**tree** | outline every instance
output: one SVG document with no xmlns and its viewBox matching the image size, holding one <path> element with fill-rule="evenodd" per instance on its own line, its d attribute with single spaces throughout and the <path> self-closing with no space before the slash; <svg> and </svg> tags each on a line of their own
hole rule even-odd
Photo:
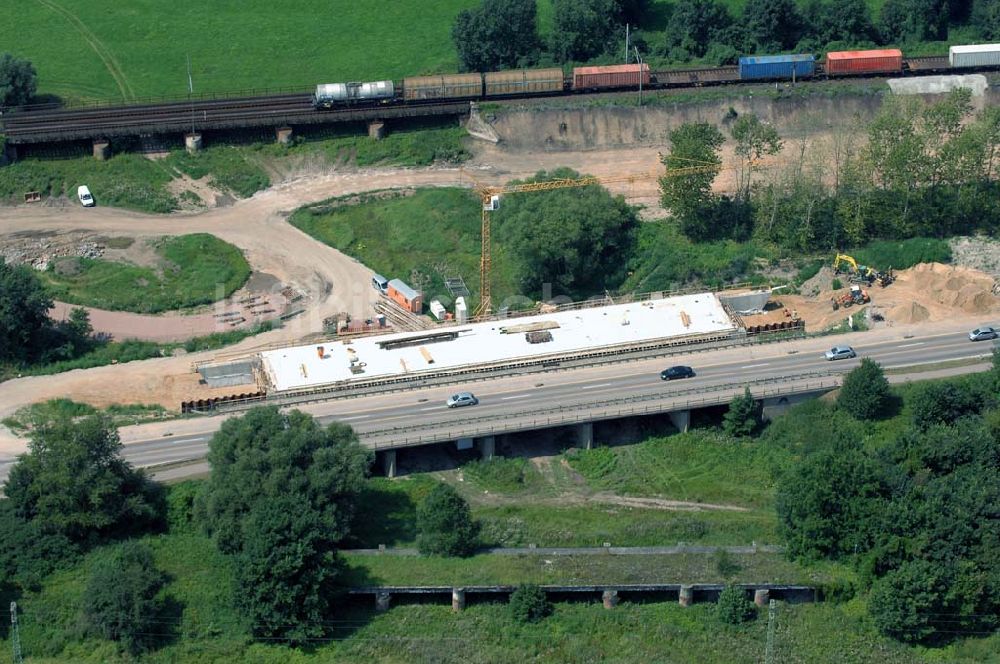
<svg viewBox="0 0 1000 664">
<path fill-rule="evenodd" d="M 967 383 L 945 382 L 925 382 L 916 386 L 909 399 L 912 422 L 919 430 L 925 430 L 935 424 L 947 424 L 953 422 L 966 415 L 978 413 L 983 404 L 982 398 Z"/>
<path fill-rule="evenodd" d="M 744 395 L 735 397 L 730 403 L 729 407 L 723 418 L 723 429 L 730 435 L 740 437 L 751 436 L 760 426 L 762 419 L 762 408 L 760 403 L 754 399 L 748 387 L 745 387 Z"/>
<path fill-rule="evenodd" d="M 871 41 L 875 35 L 869 8 L 863 0 L 813 0 L 805 7 L 805 24 L 820 46 L 825 46 L 833 42 L 841 42 L 849 44 L 859 44 Z"/>
<path fill-rule="evenodd" d="M 626 263 L 632 253 L 638 222 L 635 212 L 620 195 L 614 197 L 598 184 L 584 187 L 508 196 L 504 201 L 499 212 L 494 216 L 497 237 L 513 255 L 520 276 L 519 281 L 524 292 L 533 296 L 547 296 L 544 289 L 550 284 L 558 294 L 566 293 L 574 297 L 586 297 L 618 287 L 626 276 Z M 571 169 L 559 169 L 550 173 L 540 172 L 531 181 L 580 177 Z"/>
<path fill-rule="evenodd" d="M 35 424 L 28 447 L 29 453 L 19 456 L 3 488 L 20 519 L 35 522 L 43 532 L 64 535 L 73 542 L 91 544 L 106 538 L 144 531 L 158 524 L 162 518 L 162 496 L 158 487 L 120 457 L 121 445 L 117 431 L 107 417 L 96 415 L 76 421 L 65 418 Z"/>
<path fill-rule="evenodd" d="M 880 21 L 880 31 L 884 43 L 897 43 L 942 40 L 947 38 L 949 13 L 947 0 L 888 0 L 882 7 Z"/>
<path fill-rule="evenodd" d="M 798 42 L 802 21 L 794 0 L 748 0 L 743 11 L 743 23 L 748 37 L 757 48 L 757 52 L 775 52 L 792 48 Z"/>
<path fill-rule="evenodd" d="M 745 115 L 741 115 L 732 126 L 730 133 L 736 144 L 734 151 L 740 159 L 739 183 L 738 188 L 741 200 L 749 202 L 750 196 L 752 175 L 757 170 L 759 162 L 766 156 L 773 156 L 781 151 L 783 143 L 777 131 L 772 125 L 763 122 L 753 113 Z"/>
<path fill-rule="evenodd" d="M 612 44 L 618 25 L 615 20 L 616 0 L 553 0 L 553 25 L 548 47 L 558 63 L 574 60 L 586 60 L 602 53 Z"/>
<path fill-rule="evenodd" d="M 257 637 L 286 639 L 294 643 L 305 643 L 308 639 L 322 636 L 325 631 L 323 621 L 330 611 L 330 603 L 335 594 L 334 584 L 340 568 L 333 542 L 325 533 L 327 519 L 315 510 L 301 504 L 296 497 L 286 496 L 260 502 L 254 506 L 242 525 L 243 547 L 235 557 L 237 602 L 253 626 L 253 632 Z"/>
<path fill-rule="evenodd" d="M 346 536 L 361 488 L 372 460 L 371 452 L 361 447 L 352 429 L 338 422 L 322 428 L 312 417 L 297 410 L 282 414 L 277 407 L 252 408 L 243 417 L 228 419 L 210 441 L 208 457 L 212 470 L 201 507 L 208 527 L 221 551 L 234 554 L 244 548 L 243 525 L 246 518 L 257 505 L 289 496 L 295 497 L 303 510 L 311 509 L 324 520 L 323 532 L 329 541 L 338 542 Z"/>
<path fill-rule="evenodd" d="M 476 549 L 479 530 L 479 524 L 473 520 L 468 503 L 449 484 L 439 483 L 427 496 L 417 510 L 418 547 L 424 555 L 469 556 Z"/>
<path fill-rule="evenodd" d="M 911 642 L 922 642 L 936 633 L 939 624 L 948 622 L 941 600 L 947 592 L 947 581 L 936 566 L 926 561 L 912 561 L 878 579 L 872 587 L 868 602 L 868 610 L 877 628 L 885 634 L 902 641 Z"/>
<path fill-rule="evenodd" d="M 977 26 L 983 38 L 989 40 L 993 40 L 1000 39 L 1000 0 L 975 0 L 972 11 L 972 17 L 971 24 Z"/>
<path fill-rule="evenodd" d="M 515 622 L 522 624 L 539 622 L 552 613 L 553 608 L 544 591 L 536 585 L 530 584 L 521 584 L 511 595 L 509 606 L 511 616 Z"/>
<path fill-rule="evenodd" d="M 4 592 L 6 585 L 10 589 L 17 588 L 23 591 L 38 588 L 44 578 L 61 564 L 75 559 L 79 552 L 78 547 L 61 533 L 45 533 L 36 522 L 24 520 L 17 516 L 10 500 L 0 499 L 0 593 Z"/>
<path fill-rule="evenodd" d="M 711 208 L 717 203 L 711 189 L 712 183 L 720 171 L 722 162 L 719 152 L 726 139 L 714 125 L 706 123 L 685 123 L 669 133 L 670 152 L 661 158 L 668 174 L 660 179 L 661 203 L 677 217 L 685 234 L 695 240 L 708 239 L 714 231 L 709 223 L 711 216 Z M 682 172 L 692 169 L 698 170 L 680 175 L 670 175 L 671 172 Z"/>
<path fill-rule="evenodd" d="M 702 57 L 706 55 L 711 44 L 716 43 L 726 44 L 726 31 L 732 25 L 733 21 L 725 5 L 717 0 L 680 0 L 675 5 L 666 26 L 663 52 L 676 60 L 686 60 L 690 57 Z"/>
<path fill-rule="evenodd" d="M 452 37 L 457 49 L 461 63 L 466 71 L 487 71 L 528 65 L 534 60 L 539 44 L 536 28 L 536 0 L 483 0 L 479 7 L 461 11 L 456 18 L 452 31 Z"/>
<path fill-rule="evenodd" d="M 722 623 L 737 625 L 750 621 L 757 617 L 757 612 L 755 606 L 748 598 L 745 589 L 728 583 L 721 591 L 715 608 L 717 617 Z"/>
<path fill-rule="evenodd" d="M 16 57 L 9 53 L 2 53 L 0 57 L 0 108 L 27 104 L 35 94 L 37 87 L 37 74 L 30 61 Z"/>
<path fill-rule="evenodd" d="M 882 530 L 884 514 L 892 491 L 881 466 L 858 447 L 851 445 L 831 445 L 809 454 L 780 479 L 777 498 L 777 511 L 789 554 L 797 558 L 838 558 L 864 552 L 871 548 Z"/>
<path fill-rule="evenodd" d="M 26 267 L 9 265 L 0 257 L 0 361 L 27 362 L 36 355 L 51 325 L 47 312 L 52 306 L 52 300 L 47 296 L 40 280 Z"/>
<path fill-rule="evenodd" d="M 855 418 L 861 420 L 872 420 L 884 412 L 891 398 L 890 386 L 881 366 L 869 358 L 863 358 L 860 365 L 847 374 L 837 398 L 838 406 Z"/>
<path fill-rule="evenodd" d="M 165 582 L 164 574 L 156 568 L 152 552 L 148 546 L 134 541 L 129 541 L 118 547 L 113 554 L 98 561 L 89 577 L 82 605 L 83 618 L 90 631 L 103 638 L 117 642 L 133 655 L 141 651 L 151 643 L 153 635 L 163 632 L 163 625 L 156 619 L 161 606 L 156 597 Z"/>
</svg>

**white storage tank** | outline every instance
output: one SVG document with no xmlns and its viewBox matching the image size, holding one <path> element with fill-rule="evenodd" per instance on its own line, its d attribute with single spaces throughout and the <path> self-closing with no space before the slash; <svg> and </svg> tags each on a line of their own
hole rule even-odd
<svg viewBox="0 0 1000 664">
<path fill-rule="evenodd" d="M 1000 66 L 1000 44 L 983 44 L 979 45 L 970 45 L 952 46 L 949 50 L 949 63 L 951 67 L 966 68 L 992 66 Z"/>
</svg>

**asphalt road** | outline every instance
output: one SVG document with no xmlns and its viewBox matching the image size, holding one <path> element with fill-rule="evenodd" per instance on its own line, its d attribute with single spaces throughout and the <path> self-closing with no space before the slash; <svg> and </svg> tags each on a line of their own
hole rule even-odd
<svg viewBox="0 0 1000 664">
<path fill-rule="evenodd" d="M 530 416 L 534 411 L 576 407 L 604 400 L 695 390 L 759 379 L 777 379 L 815 372 L 847 372 L 859 364 L 861 357 L 871 357 L 888 368 L 988 357 L 994 346 L 989 342 L 969 342 L 965 328 L 919 335 L 919 328 L 896 334 L 857 333 L 850 335 L 777 343 L 752 347 L 699 352 L 662 359 L 647 360 L 478 382 L 465 386 L 440 387 L 309 404 L 299 407 L 324 423 L 337 420 L 350 424 L 361 434 L 417 424 L 459 425 L 469 417 L 493 416 L 499 420 Z M 125 458 L 137 466 L 153 466 L 204 457 L 212 433 L 220 426 L 224 417 L 210 417 L 122 428 Z M 465 389 L 473 391 L 481 402 L 476 406 L 448 410 L 444 403 L 449 394 Z M 675 363 L 694 367 L 696 377 L 668 382 L 660 381 L 659 370 Z M 851 342 L 859 354 L 859 358 L 829 362 L 821 354 L 826 348 Z M 0 459 L 0 479 L 5 477 L 12 460 Z"/>
</svg>

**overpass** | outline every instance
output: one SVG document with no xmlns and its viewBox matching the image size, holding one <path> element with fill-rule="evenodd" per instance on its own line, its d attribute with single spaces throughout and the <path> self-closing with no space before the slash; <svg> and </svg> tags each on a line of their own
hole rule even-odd
<svg viewBox="0 0 1000 664">
<path fill-rule="evenodd" d="M 625 417 L 670 413 L 681 424 L 690 409 L 726 403 L 746 385 L 771 408 L 832 389 L 860 360 L 826 362 L 821 352 L 835 343 L 852 343 L 862 357 L 869 357 L 889 368 L 957 361 L 964 364 L 953 372 L 981 371 L 986 365 L 993 345 L 968 341 L 966 323 L 947 323 L 936 326 L 898 330 L 891 329 L 754 346 L 685 353 L 668 361 L 693 365 L 698 375 L 694 378 L 664 384 L 657 374 L 668 362 L 661 358 L 645 358 L 603 365 L 481 380 L 473 388 L 481 403 L 476 407 L 446 409 L 444 399 L 456 390 L 471 388 L 466 384 L 437 385 L 295 405 L 324 423 L 339 421 L 352 425 L 362 442 L 380 454 L 384 469 L 390 471 L 398 453 L 424 445 L 474 438 L 483 454 L 495 453 L 496 437 L 520 431 L 575 426 L 578 443 L 586 445 L 594 423 Z M 125 459 L 136 465 L 153 468 L 169 464 L 184 464 L 188 467 L 171 471 L 173 478 L 206 471 L 203 459 L 212 434 L 229 415 L 206 416 L 121 428 Z M 0 459 L 0 479 L 6 476 L 12 458 Z M 891 375 L 890 380 L 906 379 Z"/>
</svg>

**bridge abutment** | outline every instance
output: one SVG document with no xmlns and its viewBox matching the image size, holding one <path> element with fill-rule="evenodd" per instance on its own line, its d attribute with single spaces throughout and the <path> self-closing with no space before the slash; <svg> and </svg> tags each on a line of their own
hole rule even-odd
<svg viewBox="0 0 1000 664">
<path fill-rule="evenodd" d="M 293 129 L 287 126 L 282 127 L 278 127 L 275 129 L 276 135 L 276 140 L 278 144 L 286 146 L 291 144 L 294 138 Z"/>
<path fill-rule="evenodd" d="M 190 153 L 198 153 L 202 148 L 202 135 L 199 133 L 189 133 L 185 135 L 185 148 Z"/>
<path fill-rule="evenodd" d="M 92 153 L 94 158 L 98 160 L 106 160 L 110 155 L 110 145 L 109 141 L 102 139 L 94 139 L 92 146 Z"/>
<path fill-rule="evenodd" d="M 3 150 L 0 154 L 0 165 L 4 165 L 13 163 L 17 160 L 18 154 L 16 145 L 5 142 Z"/>
<path fill-rule="evenodd" d="M 681 411 L 674 411 L 667 413 L 671 422 L 678 431 L 682 433 L 689 431 L 690 421 L 690 410 L 683 410 Z"/>
<path fill-rule="evenodd" d="M 375 120 L 368 123 L 368 133 L 369 137 L 375 140 L 380 140 L 385 137 L 386 131 L 385 122 L 381 120 Z"/>
</svg>

